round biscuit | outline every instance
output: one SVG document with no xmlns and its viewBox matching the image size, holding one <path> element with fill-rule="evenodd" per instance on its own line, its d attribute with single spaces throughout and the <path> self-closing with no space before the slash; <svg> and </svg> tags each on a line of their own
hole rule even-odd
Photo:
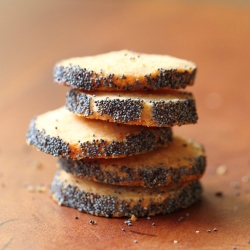
<svg viewBox="0 0 250 250">
<path fill-rule="evenodd" d="M 196 110 L 195 101 L 192 94 L 187 92 L 173 91 L 156 91 L 148 93 L 128 92 L 118 92 L 118 94 L 114 92 L 97 92 L 85 93 L 79 90 L 72 89 L 67 93 L 66 100 L 66 108 L 70 111 L 78 115 L 91 119 L 109 120 L 109 122 L 113 122 L 136 125 L 141 125 L 151 127 L 168 127 L 176 125 L 180 126 L 184 124 L 193 124 L 197 122 L 198 118 Z"/>
<path fill-rule="evenodd" d="M 79 89 L 91 91 L 91 90 L 106 91 L 135 90 L 147 90 L 167 88 L 175 89 L 184 88 L 189 85 L 193 85 L 196 72 L 196 66 L 193 62 L 166 55 L 145 54 L 124 50 L 92 56 L 73 58 L 61 61 L 56 64 L 54 68 L 54 81 L 57 83 Z"/>
<path fill-rule="evenodd" d="M 201 178 L 205 170 L 206 164 L 206 156 L 202 145 L 192 140 L 174 136 L 173 141 L 168 147 L 161 147 L 155 150 L 142 155 L 131 156 L 126 158 L 108 159 L 82 160 L 58 159 L 58 162 L 61 168 L 67 172 L 73 174 L 78 177 L 97 182 L 121 186 L 140 186 L 154 188 L 152 187 L 166 186 L 190 181 Z"/>
<path fill-rule="evenodd" d="M 26 138 L 27 143 L 46 153 L 59 157 L 75 159 L 90 158 L 109 158 L 122 157 L 144 153 L 158 148 L 158 146 L 167 145 L 172 141 L 172 132 L 170 128 L 148 128 L 141 126 L 129 126 L 121 124 L 109 123 L 104 121 L 87 119 L 74 115 L 63 107 L 56 110 L 51 111 L 34 118 L 31 122 Z"/>
<path fill-rule="evenodd" d="M 60 169 L 56 174 L 52 186 L 51 191 L 53 199 L 60 205 L 70 207 L 96 216 L 115 217 L 121 217 L 133 215 L 137 217 L 146 216 L 151 216 L 159 214 L 167 214 L 183 208 L 186 208 L 199 200 L 201 196 L 202 188 L 198 180 L 168 187 L 162 187 L 150 189 L 139 187 L 124 187 L 93 182 L 78 178 Z"/>
</svg>

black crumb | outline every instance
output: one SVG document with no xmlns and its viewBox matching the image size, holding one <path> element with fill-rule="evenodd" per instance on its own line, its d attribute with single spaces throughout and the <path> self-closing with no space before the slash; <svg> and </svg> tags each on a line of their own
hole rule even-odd
<svg viewBox="0 0 250 250">
<path fill-rule="evenodd" d="M 219 191 L 215 193 L 215 196 L 220 197 L 224 196 L 223 195 L 223 193 Z"/>
<path fill-rule="evenodd" d="M 75 219 L 79 219 L 78 216 L 75 216 Z"/>
<path fill-rule="evenodd" d="M 184 221 L 182 220 L 185 218 L 181 217 L 178 219 L 178 222 Z"/>
<path fill-rule="evenodd" d="M 131 219 L 129 219 L 123 222 L 129 226 L 132 226 L 132 222 Z"/>
<path fill-rule="evenodd" d="M 97 223 L 93 220 L 90 220 L 89 223 L 93 225 L 94 224 L 95 224 Z"/>
</svg>

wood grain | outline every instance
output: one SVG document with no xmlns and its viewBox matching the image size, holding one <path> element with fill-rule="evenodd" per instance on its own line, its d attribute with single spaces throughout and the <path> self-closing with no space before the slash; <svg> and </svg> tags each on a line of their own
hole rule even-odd
<svg viewBox="0 0 250 250">
<path fill-rule="evenodd" d="M 250 118 L 249 113 L 250 105 L 249 74 L 250 48 L 250 5 L 246 3 L 221 2 L 155 1 L 51 1 L 45 0 L 40 2 L 5 0 L 0 2 L 0 66 L 1 70 L 0 115 L 0 249 L 165 249 L 230 249 L 235 246 L 239 249 L 250 249 L 250 182 L 242 182 L 242 177 L 250 174 Z M 98 218 L 67 208 L 59 206 L 52 201 L 48 191 L 55 171 L 55 159 L 25 145 L 25 136 L 29 122 L 33 116 L 62 106 L 65 101 L 64 96 L 68 88 L 58 86 L 52 82 L 53 65 L 59 60 L 69 57 L 95 54 L 125 48 L 132 49 L 139 52 L 168 54 L 194 61 L 198 66 L 197 78 L 194 86 L 187 89 L 195 94 L 199 118 L 198 124 L 179 127 L 174 129 L 174 133 L 198 140 L 204 144 L 208 157 L 208 165 L 206 173 L 202 181 L 204 192 L 202 201 L 187 209 L 170 215 L 138 220 L 132 227 L 125 226 L 124 219 L 114 219 Z M 28 191 L 26 187 L 30 185 L 36 187 L 43 184 L 46 188 L 46 192 Z M 220 176 L 215 172 L 219 165 L 226 165 L 227 173 Z M 233 180 L 240 184 L 239 188 L 230 187 Z M 89 219 L 95 219 L 98 225 L 89 225 Z M 219 191 L 223 194 L 221 198 L 214 194 Z M 177 222 L 180 216 L 184 217 L 183 222 Z M 212 231 L 216 227 L 218 232 Z M 152 226 L 153 221 L 157 226 Z"/>
</svg>

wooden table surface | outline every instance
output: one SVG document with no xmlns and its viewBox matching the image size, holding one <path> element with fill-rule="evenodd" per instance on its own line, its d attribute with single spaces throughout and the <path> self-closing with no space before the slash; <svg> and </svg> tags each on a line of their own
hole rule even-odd
<svg viewBox="0 0 250 250">
<path fill-rule="evenodd" d="M 0 250 L 13 249 L 180 249 L 230 249 L 234 246 L 238 249 L 250 249 L 250 88 L 250 4 L 245 1 L 221 1 L 124 1 L 48 1 L 26 1 L 2 0 L 0 4 L 0 74 L 1 78 L 0 107 Z M 34 116 L 64 105 L 67 88 L 55 85 L 52 79 L 53 66 L 60 59 L 76 56 L 91 55 L 125 48 L 140 52 L 167 54 L 194 61 L 199 66 L 195 85 L 186 89 L 193 92 L 197 101 L 199 120 L 197 125 L 188 125 L 173 129 L 175 133 L 198 140 L 203 143 L 206 149 L 208 162 L 206 173 L 202 179 L 204 191 L 202 200 L 188 209 L 165 216 L 157 216 L 149 220 L 142 218 L 129 227 L 124 224 L 125 219 L 111 219 L 95 217 L 64 207 L 59 206 L 50 198 L 49 189 L 55 170 L 55 159 L 30 147 L 25 144 L 25 136 L 30 119 Z M 26 186 L 37 188 L 40 184 L 47 188 L 45 192 L 29 191 Z M 226 174 L 218 175 L 218 167 L 226 170 Z M 89 225 L 89 219 L 95 219 L 98 225 Z M 215 196 L 216 192 L 222 192 L 222 197 Z M 185 217 L 181 223 L 177 221 L 181 216 Z M 157 226 L 152 226 L 153 221 Z M 125 232 L 121 230 L 124 226 Z"/>
</svg>

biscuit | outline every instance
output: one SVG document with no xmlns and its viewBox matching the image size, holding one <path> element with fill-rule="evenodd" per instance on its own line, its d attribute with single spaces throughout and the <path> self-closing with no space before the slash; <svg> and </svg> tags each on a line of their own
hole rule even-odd
<svg viewBox="0 0 250 250">
<path fill-rule="evenodd" d="M 188 85 L 193 85 L 196 72 L 196 65 L 192 62 L 165 55 L 143 54 L 126 50 L 122 50 L 98 55 L 79 58 L 73 58 L 61 61 L 56 64 L 54 68 L 54 81 L 57 83 L 84 90 L 112 91 L 127 90 L 147 90 L 167 88 L 175 89 L 184 88 Z"/>
<path fill-rule="evenodd" d="M 180 137 L 174 136 L 173 141 L 168 147 L 161 147 L 155 150 L 142 155 L 133 156 L 125 158 L 109 159 L 83 160 L 75 161 L 76 160 L 58 159 L 59 166 L 69 173 L 71 173 L 80 178 L 84 178 L 92 181 L 116 185 L 127 186 L 137 186 L 150 187 L 167 186 L 173 184 L 186 182 L 201 178 L 205 170 L 206 164 L 206 156 L 202 145 L 189 139 L 185 139 Z"/>
<path fill-rule="evenodd" d="M 81 91 L 72 89 L 67 93 L 66 100 L 66 108 L 76 114 L 91 119 L 109 120 L 109 122 L 113 122 L 154 127 L 167 127 L 177 125 L 179 126 L 184 124 L 197 123 L 198 117 L 196 110 L 195 101 L 191 93 L 176 91 L 156 91 L 148 93 L 126 92 L 119 92 L 119 94 L 112 92 L 97 92 L 85 93 Z"/>
<path fill-rule="evenodd" d="M 167 145 L 172 141 L 172 132 L 170 128 L 148 128 L 141 126 L 129 126 L 121 124 L 109 123 L 104 121 L 87 119 L 74 115 L 63 107 L 57 110 L 51 111 L 37 117 L 31 121 L 29 129 L 26 138 L 28 144 L 36 146 L 41 151 L 59 157 L 75 159 L 90 158 L 100 158 L 123 157 L 130 155 L 134 155 L 147 152 L 156 149 L 158 146 Z"/>
<path fill-rule="evenodd" d="M 141 187 L 124 187 L 99 183 L 77 178 L 74 176 L 60 169 L 56 174 L 52 186 L 51 191 L 53 199 L 61 205 L 77 209 L 82 212 L 85 212 L 96 216 L 117 217 L 129 216 L 133 215 L 137 217 L 146 216 L 150 216 L 160 214 L 166 214 L 184 208 L 186 208 L 200 199 L 202 189 L 200 184 L 197 180 L 180 184 L 170 187 L 160 187 L 152 189 L 149 189 Z"/>
</svg>

